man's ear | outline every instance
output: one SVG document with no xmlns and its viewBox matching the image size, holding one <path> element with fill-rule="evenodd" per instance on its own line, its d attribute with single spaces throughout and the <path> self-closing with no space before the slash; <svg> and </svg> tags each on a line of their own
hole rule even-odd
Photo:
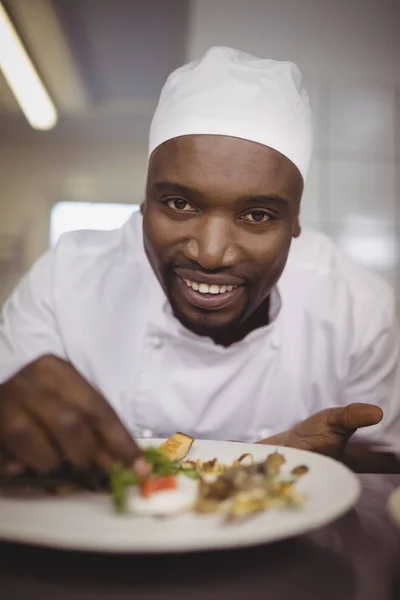
<svg viewBox="0 0 400 600">
<path fill-rule="evenodd" d="M 142 215 L 143 216 L 146 209 L 146 200 L 144 200 L 140 205 L 140 211 Z"/>
</svg>

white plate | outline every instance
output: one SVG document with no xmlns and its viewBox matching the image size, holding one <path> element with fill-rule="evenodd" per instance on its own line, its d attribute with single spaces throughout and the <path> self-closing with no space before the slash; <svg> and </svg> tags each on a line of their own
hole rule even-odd
<svg viewBox="0 0 400 600">
<path fill-rule="evenodd" d="M 388 502 L 388 506 L 389 512 L 393 521 L 400 527 L 400 487 L 391 493 Z"/>
<path fill-rule="evenodd" d="M 356 503 L 360 493 L 360 485 L 357 477 L 340 463 L 320 455 L 288 448 L 280 448 L 286 459 L 288 469 L 300 464 L 307 464 L 311 471 L 299 481 L 298 489 L 307 495 L 306 505 L 299 510 L 266 512 L 240 524 L 224 525 L 220 515 L 200 516 L 190 513 L 162 520 L 149 517 L 118 516 L 114 513 L 108 496 L 88 493 L 74 495 L 67 498 L 13 499 L 0 496 L 0 539 L 73 550 L 115 553 L 137 553 L 177 552 L 240 547 L 270 542 L 305 533 L 326 524 L 342 515 Z M 190 458 L 210 459 L 217 457 L 221 462 L 229 463 L 245 452 L 251 452 L 257 460 L 262 460 L 271 452 L 276 450 L 276 446 L 268 446 L 227 442 L 195 441 L 190 452 Z M 162 440 L 146 440 L 146 444 L 158 445 Z"/>
</svg>

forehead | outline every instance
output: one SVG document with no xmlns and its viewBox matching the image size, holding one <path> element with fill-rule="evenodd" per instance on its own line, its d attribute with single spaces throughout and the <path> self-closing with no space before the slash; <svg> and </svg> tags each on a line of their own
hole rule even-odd
<svg viewBox="0 0 400 600">
<path fill-rule="evenodd" d="M 232 192 L 236 195 L 258 194 L 262 193 L 284 195 L 289 198 L 300 199 L 303 186 L 302 177 L 296 166 L 287 158 L 272 148 L 250 141 L 232 137 L 213 135 L 188 135 L 169 140 L 156 149 L 149 162 L 149 185 L 162 181 L 169 181 L 191 187 L 206 193 Z"/>
</svg>

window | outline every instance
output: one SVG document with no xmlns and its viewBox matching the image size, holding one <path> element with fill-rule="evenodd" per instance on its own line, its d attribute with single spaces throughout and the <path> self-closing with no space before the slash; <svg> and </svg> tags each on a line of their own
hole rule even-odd
<svg viewBox="0 0 400 600">
<path fill-rule="evenodd" d="M 139 209 L 139 205 L 131 204 L 102 203 L 80 202 L 60 202 L 55 205 L 51 211 L 50 224 L 50 245 L 54 246 L 62 234 L 72 231 L 85 229 L 106 230 L 116 229 L 123 225 L 131 215 Z"/>
</svg>

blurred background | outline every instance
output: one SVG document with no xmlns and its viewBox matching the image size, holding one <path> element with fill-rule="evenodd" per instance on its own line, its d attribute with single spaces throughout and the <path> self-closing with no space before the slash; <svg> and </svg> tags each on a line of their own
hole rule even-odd
<svg viewBox="0 0 400 600">
<path fill-rule="evenodd" d="M 298 62 L 312 101 L 316 129 L 314 159 L 305 192 L 302 211 L 302 222 L 325 231 L 358 261 L 381 275 L 394 287 L 400 305 L 400 0 L 3 0 L 0 8 L 0 305 L 33 261 L 66 230 L 87 227 L 118 227 L 143 199 L 146 170 L 148 128 L 162 85 L 170 71 L 189 60 L 197 58 L 211 45 L 229 45 L 261 56 Z"/>
</svg>

